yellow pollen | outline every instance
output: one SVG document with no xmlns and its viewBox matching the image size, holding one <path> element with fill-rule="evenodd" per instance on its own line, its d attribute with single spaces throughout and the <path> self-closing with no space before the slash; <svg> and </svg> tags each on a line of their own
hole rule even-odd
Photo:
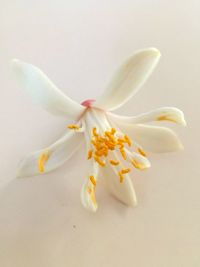
<svg viewBox="0 0 200 267">
<path fill-rule="evenodd" d="M 77 125 L 71 124 L 73 125 L 68 125 L 68 128 L 70 129 L 77 130 L 81 128 Z"/>
<path fill-rule="evenodd" d="M 126 174 L 130 172 L 132 170 L 129 168 L 125 169 L 122 169 L 121 172 L 122 174 Z"/>
<path fill-rule="evenodd" d="M 105 162 L 102 161 L 98 156 L 94 156 L 95 161 L 101 166 L 104 167 L 105 166 Z"/>
<path fill-rule="evenodd" d="M 166 115 L 161 115 L 163 116 L 159 116 L 157 119 L 157 121 L 165 121 L 176 122 L 174 123 L 178 122 L 174 119 L 173 119 Z"/>
<path fill-rule="evenodd" d="M 138 151 L 142 156 L 147 157 L 147 155 L 143 149 L 142 148 L 138 148 Z"/>
<path fill-rule="evenodd" d="M 131 162 L 134 167 L 138 169 L 142 170 L 146 169 L 146 166 L 143 164 L 134 159 L 133 158 Z"/>
<path fill-rule="evenodd" d="M 92 130 L 92 136 L 91 143 L 94 147 L 92 149 L 88 151 L 88 159 L 94 158 L 93 159 L 103 168 L 106 164 L 105 158 L 108 156 L 109 152 L 114 150 L 118 148 L 124 160 L 127 160 L 127 155 L 125 149 L 125 145 L 131 146 L 132 144 L 132 140 L 127 136 L 129 135 L 124 135 L 120 138 L 116 137 L 115 134 L 117 132 L 115 128 L 111 128 L 110 130 L 105 131 L 102 135 L 97 132 L 97 128 L 95 126 Z M 119 172 L 120 180 L 122 183 L 124 179 L 124 174 L 125 174 L 131 171 L 130 170 L 129 168 L 125 169 L 124 169 Z M 116 166 L 120 164 L 120 161 L 111 159 L 109 162 L 111 165 Z"/>
<path fill-rule="evenodd" d="M 96 127 L 94 127 L 93 130 L 93 135 L 96 137 L 98 137 L 98 135 Z"/>
<path fill-rule="evenodd" d="M 94 151 L 90 150 L 88 152 L 88 160 L 92 158 L 93 152 Z"/>
<path fill-rule="evenodd" d="M 97 204 L 95 194 L 95 189 L 88 187 L 88 193 L 90 194 L 91 198 L 92 201 L 95 206 L 97 206 Z"/>
<path fill-rule="evenodd" d="M 111 132 L 106 131 L 105 134 L 108 138 L 110 142 L 111 141 L 113 143 L 115 143 L 115 138 Z"/>
<path fill-rule="evenodd" d="M 122 172 L 117 173 L 119 174 L 120 179 L 120 183 L 123 183 L 124 179 L 124 176 Z"/>
<path fill-rule="evenodd" d="M 95 180 L 94 176 L 91 175 L 90 178 L 90 180 L 94 186 L 95 188 L 96 186 L 97 182 L 96 184 L 96 178 Z"/>
<path fill-rule="evenodd" d="M 45 170 L 45 165 L 48 160 L 50 156 L 50 152 L 48 151 L 47 151 L 43 153 L 40 157 L 38 161 L 38 168 L 41 173 L 43 173 Z"/>
<path fill-rule="evenodd" d="M 125 150 L 122 148 L 120 148 L 120 150 L 121 154 L 125 161 L 127 158 L 127 156 Z"/>
<path fill-rule="evenodd" d="M 110 160 L 110 164 L 114 165 L 115 166 L 119 165 L 120 162 L 115 160 Z"/>
<path fill-rule="evenodd" d="M 119 144 L 122 144 L 126 142 L 124 139 L 120 138 L 117 139 L 119 140 L 117 140 Z"/>
<path fill-rule="evenodd" d="M 125 138 L 127 145 L 128 143 L 129 148 L 132 144 L 132 141 L 129 137 L 128 135 L 124 135 L 124 140 Z"/>
<path fill-rule="evenodd" d="M 116 132 L 116 129 L 114 128 L 113 129 L 112 127 L 111 132 L 113 136 Z"/>
</svg>

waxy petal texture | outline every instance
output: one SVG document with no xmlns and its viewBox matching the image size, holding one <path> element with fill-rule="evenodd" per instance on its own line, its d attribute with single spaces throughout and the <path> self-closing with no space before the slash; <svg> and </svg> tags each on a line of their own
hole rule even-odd
<svg viewBox="0 0 200 267">
<path fill-rule="evenodd" d="M 156 121 L 160 121 L 173 122 L 181 125 L 186 126 L 186 123 L 183 112 L 179 109 L 174 107 L 163 107 L 139 115 L 130 117 L 128 116 L 121 116 L 114 114 L 111 113 L 109 114 L 112 119 L 117 122 L 123 122 L 137 124 L 152 122 Z"/>
<path fill-rule="evenodd" d="M 147 151 L 153 152 L 156 153 L 160 153 L 171 152 L 181 150 L 183 149 L 183 146 L 175 132 L 168 128 L 164 127 L 153 126 L 147 125 L 137 124 L 139 125 L 122 123 L 121 122 L 117 125 L 122 129 L 130 136 L 132 140 L 136 142 L 140 145 Z"/>
<path fill-rule="evenodd" d="M 31 96 L 35 103 L 39 104 L 51 113 L 58 115 L 62 115 L 76 120 L 80 117 L 85 108 L 68 97 L 58 89 L 40 69 L 30 64 L 14 59 L 12 62 L 12 67 L 18 79 L 24 86 L 24 87 Z"/>
<path fill-rule="evenodd" d="M 157 49 L 153 48 L 149 48 L 147 49 L 141 50 L 137 52 L 124 63 L 121 67 L 116 73 L 108 87 L 100 98 L 94 105 L 95 106 L 107 110 L 114 110 L 120 107 L 132 97 L 144 83 L 148 78 L 151 74 L 156 66 L 160 58 L 160 53 Z"/>
<path fill-rule="evenodd" d="M 81 201 L 84 207 L 88 210 L 93 212 L 97 212 L 96 211 L 98 207 L 96 199 L 96 188 L 97 180 L 99 172 L 99 168 L 97 163 L 95 162 L 90 162 L 91 166 L 89 169 L 88 177 L 86 180 L 86 181 L 82 187 L 81 192 Z"/>
<path fill-rule="evenodd" d="M 109 192 L 119 200 L 123 203 L 129 206 L 136 206 L 137 204 L 137 199 L 133 185 L 129 174 L 126 174 L 123 183 L 120 183 L 118 174 L 117 174 L 111 166 L 108 166 L 102 170 L 102 173 L 104 180 L 105 185 Z"/>
<path fill-rule="evenodd" d="M 83 140 L 83 134 L 79 133 L 71 132 L 69 132 L 56 142 L 50 146 L 44 149 L 42 149 L 33 153 L 32 153 L 23 159 L 19 165 L 17 175 L 18 179 L 19 178 L 27 177 L 49 172 L 52 171 L 60 166 L 64 163 L 76 152 Z M 48 159 L 45 164 L 44 168 L 44 172 L 41 172 L 39 168 L 39 161 L 41 157 L 46 154 L 48 154 Z"/>
<path fill-rule="evenodd" d="M 109 159 L 113 159 L 120 162 L 120 164 L 116 166 L 110 165 L 106 165 L 106 167 L 102 169 L 102 177 L 104 181 L 104 183 L 109 192 L 119 200 L 123 203 L 129 206 L 136 206 L 137 204 L 137 199 L 133 185 L 129 173 L 123 175 L 123 181 L 120 181 L 119 174 L 119 173 L 123 168 L 124 170 L 124 166 L 120 161 L 120 159 L 117 152 L 114 151 L 110 154 Z"/>
</svg>

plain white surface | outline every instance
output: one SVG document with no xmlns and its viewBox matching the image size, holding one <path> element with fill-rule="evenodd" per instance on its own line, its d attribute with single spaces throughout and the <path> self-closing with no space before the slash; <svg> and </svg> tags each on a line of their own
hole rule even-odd
<svg viewBox="0 0 200 267">
<path fill-rule="evenodd" d="M 0 266 L 5 267 L 87 267 L 118 267 L 122 266 L 153 267 L 200 267 L 200 198 L 199 139 L 200 129 L 199 124 L 200 74 L 200 5 L 198 0 L 154 1 L 143 0 L 133 1 L 106 0 L 98 1 L 81 0 L 69 1 L 9 1 L 0 1 L 0 79 L 1 83 L 0 112 L 1 131 L 0 146 L 0 181 L 3 187 L 0 196 Z M 160 63 L 154 74 L 137 95 L 124 107 L 116 112 L 126 115 L 132 115 L 162 106 L 176 106 L 184 111 L 188 124 L 187 128 L 173 127 L 179 134 L 185 146 L 185 151 L 180 153 L 151 156 L 152 169 L 144 173 L 137 172 L 133 178 L 138 198 L 139 206 L 134 209 L 126 207 L 111 197 L 100 187 L 98 193 L 99 211 L 92 215 L 82 208 L 79 195 L 85 172 L 84 150 L 76 155 L 63 167 L 49 175 L 21 180 L 14 179 L 18 162 L 23 156 L 52 142 L 59 137 L 69 120 L 52 116 L 38 107 L 33 106 L 29 98 L 17 84 L 10 73 L 9 62 L 11 58 L 18 58 L 38 66 L 68 95 L 78 101 L 96 97 L 102 93 L 114 70 L 126 58 L 138 49 L 153 46 L 159 48 L 163 55 Z"/>
</svg>

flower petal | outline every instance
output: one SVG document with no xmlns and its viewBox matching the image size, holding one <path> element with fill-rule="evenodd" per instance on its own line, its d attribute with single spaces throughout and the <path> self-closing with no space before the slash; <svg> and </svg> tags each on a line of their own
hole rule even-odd
<svg viewBox="0 0 200 267">
<path fill-rule="evenodd" d="M 81 201 L 84 207 L 88 210 L 94 212 L 96 212 L 98 207 L 95 194 L 96 190 L 96 184 L 98 176 L 99 168 L 97 163 L 93 161 L 92 162 L 92 168 L 90 168 L 89 174 L 87 179 L 82 188 L 81 193 Z"/>
<path fill-rule="evenodd" d="M 59 90 L 48 78 L 39 68 L 16 59 L 12 60 L 12 68 L 16 75 L 18 79 L 24 86 L 24 87 L 31 96 L 33 98 L 34 102 L 39 104 L 45 108 L 45 109 L 54 114 L 67 116 L 73 119 L 76 119 L 80 117 L 85 108 L 81 105 L 72 100 Z"/>
<path fill-rule="evenodd" d="M 120 179 L 118 173 L 119 170 L 123 169 L 122 163 L 121 165 L 115 166 L 109 165 L 107 164 L 105 168 L 102 168 L 102 173 L 106 187 L 111 193 L 113 195 L 119 200 L 123 203 L 129 206 L 136 206 L 137 204 L 137 200 L 133 184 L 129 175 L 130 174 L 124 174 L 125 179 L 121 184 Z M 117 157 L 115 152 L 113 152 L 112 155 L 115 160 L 119 161 L 118 157 Z"/>
<path fill-rule="evenodd" d="M 49 172 L 57 168 L 70 158 L 79 147 L 83 140 L 83 134 L 80 133 L 76 133 L 71 131 L 66 134 L 60 139 L 56 142 L 50 146 L 46 148 L 33 153 L 32 153 L 23 159 L 18 168 L 17 177 L 20 178 L 32 176 L 40 174 Z M 41 166 L 41 168 L 45 170 L 40 170 L 40 161 L 41 157 L 46 156 L 44 155 L 48 155 L 46 159 L 45 166 Z"/>
<path fill-rule="evenodd" d="M 153 71 L 158 62 L 160 57 L 160 53 L 157 49 L 153 48 L 149 48 L 147 49 L 141 50 L 137 52 L 125 62 L 117 72 L 106 90 L 99 100 L 93 104 L 95 106 L 107 110 L 114 110 L 120 107 L 132 97 L 144 83 Z"/>
<path fill-rule="evenodd" d="M 142 123 L 146 123 L 154 121 L 167 121 L 176 123 L 181 125 L 186 126 L 186 123 L 183 112 L 179 109 L 174 107 L 161 107 L 163 108 L 159 108 L 146 113 L 141 114 L 137 116 L 129 117 L 125 116 L 121 116 L 111 113 L 109 113 L 109 115 L 113 120 L 117 122 L 122 121 L 122 122 L 138 124 Z"/>
<path fill-rule="evenodd" d="M 118 126 L 123 129 L 123 131 L 129 135 L 133 141 L 134 143 L 134 140 L 146 150 L 152 152 L 159 153 L 170 152 L 180 150 L 184 149 L 182 144 L 175 133 L 170 129 L 165 127 L 161 127 L 138 124 L 138 125 L 133 124 L 129 124 L 118 122 Z"/>
</svg>

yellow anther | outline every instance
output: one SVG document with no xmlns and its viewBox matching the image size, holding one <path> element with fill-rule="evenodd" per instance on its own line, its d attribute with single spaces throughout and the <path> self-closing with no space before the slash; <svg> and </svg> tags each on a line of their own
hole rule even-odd
<svg viewBox="0 0 200 267">
<path fill-rule="evenodd" d="M 111 132 L 106 131 L 105 134 L 108 138 L 109 140 L 110 141 L 114 143 L 116 143 L 115 138 L 112 134 Z"/>
<path fill-rule="evenodd" d="M 162 116 L 157 117 L 157 121 L 165 121 L 176 122 L 174 123 L 178 122 L 174 119 L 166 115 L 162 115 Z"/>
<path fill-rule="evenodd" d="M 132 170 L 129 168 L 125 169 L 122 169 L 121 172 L 122 174 L 126 174 L 130 172 Z"/>
<path fill-rule="evenodd" d="M 101 156 L 99 157 L 103 156 L 107 156 L 108 153 L 106 148 L 104 147 L 101 148 L 95 152 L 96 157 L 97 156 Z"/>
<path fill-rule="evenodd" d="M 88 192 L 90 195 L 92 201 L 95 206 L 97 206 L 97 203 L 95 193 L 95 189 L 93 188 L 88 187 Z"/>
<path fill-rule="evenodd" d="M 121 154 L 125 161 L 127 158 L 127 156 L 125 151 L 122 147 L 120 150 Z"/>
<path fill-rule="evenodd" d="M 48 160 L 50 156 L 50 152 L 48 151 L 47 151 L 43 153 L 40 157 L 38 161 L 38 168 L 41 173 L 43 173 L 45 170 L 45 165 Z"/>
<path fill-rule="evenodd" d="M 129 147 L 132 145 L 132 140 L 130 139 L 128 135 L 124 135 L 124 138 Z"/>
<path fill-rule="evenodd" d="M 88 152 L 88 160 L 92 158 L 93 152 L 94 151 L 90 150 Z"/>
<path fill-rule="evenodd" d="M 91 175 L 90 178 L 91 183 L 94 185 L 95 188 L 97 184 L 95 177 L 94 179 L 94 176 Z"/>
<path fill-rule="evenodd" d="M 138 169 L 143 170 L 147 168 L 144 164 L 141 163 L 134 159 L 133 158 L 131 162 L 134 167 Z"/>
<path fill-rule="evenodd" d="M 81 128 L 77 125 L 71 124 L 73 125 L 68 125 L 68 127 L 69 129 L 78 130 Z"/>
<path fill-rule="evenodd" d="M 98 135 L 97 130 L 95 126 L 93 129 L 93 134 L 96 138 Z"/>
<path fill-rule="evenodd" d="M 120 179 L 120 183 L 123 183 L 124 179 L 124 176 L 122 172 L 117 173 L 119 174 Z"/>
<path fill-rule="evenodd" d="M 138 151 L 142 156 L 147 157 L 146 153 L 145 152 L 142 148 L 138 148 Z"/>
<path fill-rule="evenodd" d="M 120 162 L 115 160 L 110 160 L 110 164 L 114 165 L 115 166 L 119 165 Z"/>
<path fill-rule="evenodd" d="M 114 150 L 116 145 L 114 145 L 116 144 L 112 142 L 107 140 L 106 142 L 105 140 L 105 144 L 109 150 Z"/>
<path fill-rule="evenodd" d="M 113 136 L 116 132 L 116 129 L 114 128 L 113 129 L 112 127 L 111 132 Z"/>
<path fill-rule="evenodd" d="M 119 139 L 117 140 L 119 144 L 122 144 L 126 142 L 127 141 L 121 138 L 117 138 Z"/>
<path fill-rule="evenodd" d="M 104 167 L 105 166 L 105 162 L 104 162 L 97 156 L 94 157 L 94 158 L 97 163 L 101 166 Z"/>
</svg>

